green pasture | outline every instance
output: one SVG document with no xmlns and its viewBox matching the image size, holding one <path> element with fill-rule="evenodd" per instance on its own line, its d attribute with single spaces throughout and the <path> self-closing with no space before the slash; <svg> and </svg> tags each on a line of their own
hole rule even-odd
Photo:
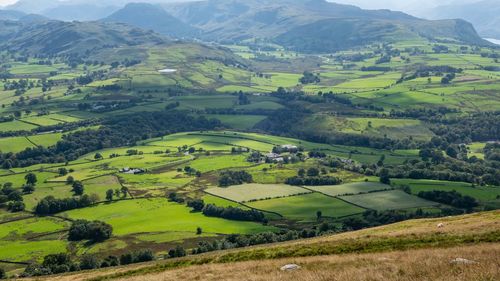
<svg viewBox="0 0 500 281">
<path fill-rule="evenodd" d="M 31 141 L 30 143 L 26 137 L 8 137 L 4 138 L 0 138 L 0 151 L 5 152 L 3 153 L 11 152 L 16 153 L 24 150 L 27 148 L 33 148 L 36 146 L 31 143 Z"/>
<path fill-rule="evenodd" d="M 201 227 L 207 234 L 219 233 L 224 234 L 248 234 L 274 230 L 274 228 L 251 222 L 245 222 L 233 221 L 217 218 L 207 217 L 199 213 L 195 213 L 185 206 L 177 203 L 167 201 L 165 198 L 126 200 L 112 203 L 102 204 L 92 207 L 70 211 L 64 214 L 71 218 L 76 219 L 98 220 L 104 221 L 112 225 L 114 230 L 114 235 L 121 236 L 135 234 L 182 232 L 188 232 L 195 233 L 197 227 Z"/>
<path fill-rule="evenodd" d="M 56 125 L 64 122 L 56 120 L 51 118 L 47 116 L 31 116 L 22 118 L 21 121 L 22 121 L 40 126 L 47 126 Z"/>
<path fill-rule="evenodd" d="M 156 174 L 156 173 L 153 174 L 149 173 L 136 175 L 126 174 L 120 174 L 118 175 L 125 185 L 131 188 L 136 189 L 142 189 L 149 190 L 169 188 L 178 188 L 183 186 L 191 182 L 195 178 L 182 172 L 173 171 L 169 171 Z"/>
<path fill-rule="evenodd" d="M 45 65 L 31 64 L 16 64 L 11 68 L 10 67 L 9 72 L 14 75 L 24 75 L 43 74 L 47 74 L 53 71 L 57 71 L 58 69 L 54 66 Z"/>
<path fill-rule="evenodd" d="M 30 136 L 27 137 L 30 141 L 38 146 L 48 147 L 54 145 L 59 141 L 62 140 L 63 133 L 51 133 L 49 134 L 42 134 Z"/>
<path fill-rule="evenodd" d="M 0 240 L 0 247 L 3 251 L 0 251 L 0 259 L 3 260 L 18 262 L 37 261 L 42 261 L 44 256 L 51 254 L 63 253 L 67 251 L 68 242 L 64 240 L 50 240 L 10 241 L 6 241 Z"/>
<path fill-rule="evenodd" d="M 392 210 L 405 209 L 427 207 L 439 205 L 440 204 L 436 203 L 418 198 L 418 197 L 411 195 L 399 190 L 394 190 L 390 191 L 386 191 L 376 192 L 365 194 L 345 196 L 340 197 L 346 201 L 356 205 L 361 206 L 368 209 L 381 210 Z"/>
<path fill-rule="evenodd" d="M 188 166 L 197 170 L 201 172 L 206 172 L 219 170 L 231 168 L 242 168 L 254 165 L 246 160 L 248 155 L 221 155 L 219 156 L 203 156 L 190 162 Z"/>
<path fill-rule="evenodd" d="M 21 240 L 27 236 L 31 236 L 59 231 L 66 229 L 69 225 L 69 223 L 65 221 L 48 217 L 44 218 L 32 218 L 5 223 L 0 225 L 0 241 L 15 240 Z"/>
<path fill-rule="evenodd" d="M 484 149 L 486 145 L 486 143 L 476 142 L 467 145 L 468 151 L 468 156 L 471 157 L 475 156 L 476 157 L 480 159 L 484 159 Z"/>
<path fill-rule="evenodd" d="M 16 120 L 15 120 L 11 122 L 4 122 L 0 123 L 0 132 L 15 131 L 29 131 L 33 129 L 37 128 L 37 126 L 20 121 Z"/>
<path fill-rule="evenodd" d="M 367 193 L 371 192 L 384 190 L 391 189 L 391 186 L 375 182 L 353 182 L 339 185 L 325 186 L 312 186 L 306 188 L 331 196 L 340 196 L 348 194 L 352 194 Z"/>
<path fill-rule="evenodd" d="M 347 216 L 363 212 L 365 210 L 338 199 L 330 197 L 317 193 L 313 193 L 309 194 L 282 198 L 265 200 L 248 203 L 247 205 L 253 208 L 277 213 L 288 219 L 303 221 L 311 221 L 316 220 L 318 211 L 321 211 L 323 216 L 328 217 L 340 217 Z"/>
</svg>

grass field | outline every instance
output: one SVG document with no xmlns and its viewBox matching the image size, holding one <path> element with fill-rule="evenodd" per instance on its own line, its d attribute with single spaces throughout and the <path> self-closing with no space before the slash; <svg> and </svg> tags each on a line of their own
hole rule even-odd
<svg viewBox="0 0 500 281">
<path fill-rule="evenodd" d="M 15 120 L 11 122 L 4 122 L 0 123 L 0 132 L 15 131 L 29 131 L 33 129 L 37 128 L 37 126 L 20 121 L 16 120 Z"/>
<path fill-rule="evenodd" d="M 50 133 L 52 134 L 47 134 L 35 135 L 27 137 L 29 141 L 37 145 L 38 146 L 48 147 L 54 145 L 59 141 L 62 139 L 63 134 L 61 133 Z"/>
<path fill-rule="evenodd" d="M 119 236 L 155 232 L 153 233 L 184 232 L 188 232 L 195 233 L 197 227 L 201 227 L 205 233 L 212 233 L 230 234 L 237 233 L 248 234 L 271 230 L 275 228 L 261 225 L 257 223 L 232 221 L 216 218 L 205 217 L 200 213 L 193 213 L 185 206 L 180 204 L 169 202 L 164 198 L 152 199 L 130 200 L 107 204 L 103 204 L 93 207 L 71 211 L 64 213 L 69 217 L 75 219 L 100 220 L 112 224 L 115 235 Z"/>
<path fill-rule="evenodd" d="M 351 183 L 344 184 L 331 186 L 322 186 L 306 187 L 309 189 L 331 196 L 340 196 L 350 194 L 368 193 L 369 192 L 385 190 L 391 188 L 391 186 L 386 185 L 374 182 L 355 182 Z"/>
<path fill-rule="evenodd" d="M 365 210 L 340 200 L 317 193 L 312 193 L 310 194 L 275 199 L 265 200 L 248 203 L 250 207 L 271 212 L 277 213 L 289 219 L 303 221 L 311 221 L 316 220 L 318 211 L 321 211 L 323 216 L 328 217 L 340 217 L 347 216 L 363 212 Z"/>
<path fill-rule="evenodd" d="M 402 191 L 396 190 L 391 191 L 386 191 L 363 194 L 358 195 L 342 196 L 341 198 L 346 201 L 356 205 L 361 206 L 368 209 L 381 210 L 390 210 L 405 209 L 425 207 L 435 206 L 439 204 L 433 202 L 421 199 L 415 196 L 410 195 Z"/>
<path fill-rule="evenodd" d="M 14 152 L 14 153 L 22 151 L 27 148 L 30 147 L 36 147 L 25 137 L 7 137 L 5 138 L 0 138 L 0 151 L 5 152 Z"/>
<path fill-rule="evenodd" d="M 50 236 L 51 233 L 66 230 L 70 223 L 58 219 L 48 218 L 28 218 L 28 219 L 10 222 L 1 225 L 0 230 L 0 247 L 3 249 L 0 252 L 0 260 L 15 261 L 28 261 L 41 258 L 45 255 L 58 252 L 65 251 L 67 242 Z"/>
<path fill-rule="evenodd" d="M 228 199 L 232 201 L 243 202 L 247 202 L 259 200 L 290 196 L 300 194 L 309 193 L 310 191 L 299 187 L 280 184 L 242 184 L 244 185 L 233 186 L 222 188 L 218 187 L 205 190 L 207 193 Z"/>
</svg>

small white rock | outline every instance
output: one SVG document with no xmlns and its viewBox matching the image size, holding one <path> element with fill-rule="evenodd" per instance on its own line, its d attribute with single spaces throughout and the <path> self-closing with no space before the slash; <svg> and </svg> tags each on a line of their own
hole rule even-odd
<svg viewBox="0 0 500 281">
<path fill-rule="evenodd" d="M 444 226 L 444 224 L 442 223 L 440 223 L 436 226 L 439 228 L 443 228 Z"/>
<path fill-rule="evenodd" d="M 301 268 L 299 265 L 295 264 L 288 264 L 281 267 L 282 272 L 283 271 L 290 271 L 297 270 Z"/>
<path fill-rule="evenodd" d="M 477 262 L 475 261 L 470 260 L 462 258 L 456 258 L 451 261 L 450 262 L 450 263 L 455 264 L 477 264 Z"/>
</svg>

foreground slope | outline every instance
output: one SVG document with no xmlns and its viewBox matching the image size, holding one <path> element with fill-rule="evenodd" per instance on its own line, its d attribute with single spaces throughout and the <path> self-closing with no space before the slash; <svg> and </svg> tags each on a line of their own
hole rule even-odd
<svg viewBox="0 0 500 281">
<path fill-rule="evenodd" d="M 180 259 L 130 266 L 56 277 L 52 276 L 46 280 L 102 280 L 106 279 L 135 280 L 176 280 L 180 277 L 195 280 L 202 278 L 206 280 L 238 280 L 244 275 L 249 280 L 345 280 L 348 275 L 350 280 L 497 280 L 500 276 L 497 268 L 500 237 L 500 210 L 463 216 L 444 218 L 413 220 L 375 228 L 299 241 L 212 253 Z M 304 268 L 293 273 L 282 273 L 278 268 L 287 263 L 297 263 Z M 449 262 L 456 258 L 462 258 L 477 261 L 477 264 L 459 265 Z"/>
</svg>

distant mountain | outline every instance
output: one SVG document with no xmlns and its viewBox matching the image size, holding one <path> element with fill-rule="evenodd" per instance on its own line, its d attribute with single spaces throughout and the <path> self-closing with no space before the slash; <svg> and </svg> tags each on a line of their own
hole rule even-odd
<svg viewBox="0 0 500 281">
<path fill-rule="evenodd" d="M 338 4 L 320 0 L 210 0 L 201 2 L 173 4 L 167 4 L 163 5 L 172 15 L 190 24 L 203 30 L 203 39 L 232 42 L 255 38 L 262 38 L 274 41 L 290 49 L 306 52 L 330 52 L 376 42 L 391 42 L 407 38 L 424 38 L 432 40 L 444 39 L 472 44 L 490 44 L 479 37 L 471 24 L 461 20 L 430 21 L 417 18 L 404 13 L 385 10 L 364 10 L 355 6 Z"/>
<path fill-rule="evenodd" d="M 90 22 L 72 22 L 52 21 L 37 23 L 29 23 L 6 21 L 0 21 L 0 49 L 6 49 L 14 51 L 20 51 L 33 54 L 56 55 L 71 55 L 84 56 L 104 49 L 123 46 L 149 45 L 164 44 L 170 42 L 167 38 L 156 33 L 133 27 L 124 24 L 112 23 Z"/>
<path fill-rule="evenodd" d="M 197 37 L 200 32 L 198 29 L 191 26 L 172 16 L 160 6 L 146 3 L 131 3 L 102 20 L 108 22 L 118 22 L 125 23 L 145 29 L 149 29 L 162 34 L 174 37 Z"/>
<path fill-rule="evenodd" d="M 500 2 L 497 0 L 482 0 L 474 3 L 456 4 L 440 6 L 428 12 L 428 18 L 460 18 L 472 22 L 480 35 L 484 37 L 500 39 Z"/>
<path fill-rule="evenodd" d="M 53 19 L 65 21 L 71 21 L 75 20 L 82 21 L 92 21 L 96 20 L 101 19 L 108 16 L 120 8 L 119 6 L 105 6 L 89 4 L 84 3 L 82 4 L 69 4 L 59 5 L 50 9 L 44 10 L 42 13 L 43 15 Z"/>
<path fill-rule="evenodd" d="M 49 9 L 54 8 L 62 3 L 58 0 L 20 0 L 15 3 L 6 7 L 6 9 L 12 10 L 21 11 L 28 14 L 40 14 L 44 11 Z"/>
<path fill-rule="evenodd" d="M 13 10 L 0 10 L 0 20 L 18 20 L 27 14 L 25 14 L 25 13 Z"/>
</svg>

